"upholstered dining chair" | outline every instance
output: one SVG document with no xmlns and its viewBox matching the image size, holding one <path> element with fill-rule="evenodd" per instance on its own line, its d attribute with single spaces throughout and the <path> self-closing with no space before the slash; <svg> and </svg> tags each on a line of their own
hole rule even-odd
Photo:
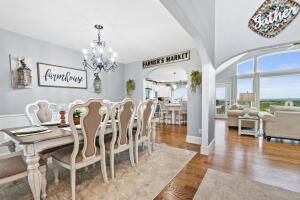
<svg viewBox="0 0 300 200">
<path fill-rule="evenodd" d="M 27 170 L 27 166 L 22 155 L 22 151 L 18 151 L 18 152 L 11 153 L 0 157 L 0 185 L 15 181 L 24 178 L 28 176 Z M 46 169 L 47 171 L 46 163 L 41 159 L 39 163 L 39 171 L 41 174 L 41 178 L 42 182 L 41 183 L 42 194 L 41 196 L 43 200 L 45 200 L 47 196 L 46 191 L 47 180 L 46 177 Z M 33 199 L 38 199 L 38 198 L 34 196 Z"/>
<path fill-rule="evenodd" d="M 146 101 L 139 104 L 137 111 L 137 115 L 138 119 L 137 120 L 137 129 L 134 136 L 135 148 L 135 155 L 136 163 L 138 163 L 138 150 L 139 144 L 143 144 L 147 141 L 148 149 L 148 153 L 151 154 L 151 144 L 152 124 L 152 120 L 155 110 L 156 106 L 154 101 L 150 99 Z M 156 137 L 153 137 L 153 147 L 155 142 L 154 139 Z"/>
<path fill-rule="evenodd" d="M 109 104 L 105 103 L 101 100 L 93 99 L 89 99 L 86 103 L 82 104 L 78 104 L 72 107 L 69 112 L 69 122 L 74 139 L 74 146 L 67 147 L 62 149 L 58 150 L 52 154 L 53 162 L 53 166 L 55 178 L 55 183 L 58 183 L 58 165 L 70 170 L 71 174 L 71 178 L 72 200 L 76 199 L 75 198 L 76 176 L 76 170 L 90 165 L 97 162 L 101 162 L 101 168 L 104 182 L 107 182 L 105 154 L 104 136 L 106 129 L 107 122 L 110 114 L 111 109 Z M 81 131 L 77 130 L 73 118 L 73 114 L 75 110 L 80 108 L 84 108 L 88 111 L 86 113 L 82 113 L 80 120 Z M 105 118 L 103 113 L 99 111 L 102 107 L 106 107 L 106 113 Z M 96 145 L 96 140 L 97 136 L 99 139 L 99 145 Z M 83 140 L 83 144 L 80 143 L 80 138 L 84 139 Z"/>
<path fill-rule="evenodd" d="M 39 125 L 46 122 L 57 121 L 59 121 L 59 117 L 58 108 L 57 104 L 53 103 L 50 103 L 46 100 L 39 100 L 34 103 L 26 105 L 25 110 L 26 115 L 28 118 L 32 126 L 33 125 Z"/>
<path fill-rule="evenodd" d="M 113 106 L 111 115 L 113 132 L 111 141 L 106 142 L 105 147 L 106 145 L 106 152 L 110 154 L 110 162 L 111 176 L 114 180 L 114 155 L 124 151 L 129 150 L 130 161 L 132 166 L 134 166 L 134 156 L 133 149 L 134 147 L 132 133 L 134 121 L 136 110 L 136 105 L 134 101 L 130 99 L 124 99 L 122 102 L 118 103 Z"/>
</svg>

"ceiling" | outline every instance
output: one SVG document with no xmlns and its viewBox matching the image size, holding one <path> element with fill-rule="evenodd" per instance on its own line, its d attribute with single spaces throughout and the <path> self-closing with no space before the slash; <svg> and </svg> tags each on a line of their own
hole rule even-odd
<svg viewBox="0 0 300 200">
<path fill-rule="evenodd" d="M 159 0 L 128 0 L 124 1 L 116 0 L 91 0 L 87 1 L 77 0 L 28 0 L 24 1 L 16 0 L 1 0 L 0 5 L 0 28 L 4 29 L 66 47 L 77 50 L 81 50 L 88 47 L 91 41 L 96 39 L 96 31 L 93 27 L 98 23 L 104 25 L 103 38 L 119 55 L 118 61 L 122 63 L 128 63 L 170 54 L 195 47 L 192 39 L 163 6 Z"/>
<path fill-rule="evenodd" d="M 169 66 L 167 67 L 161 67 L 151 72 L 146 78 L 157 82 L 174 82 L 183 81 L 187 81 L 187 75 L 186 71 L 179 67 Z M 174 72 L 176 73 L 174 79 Z"/>
</svg>

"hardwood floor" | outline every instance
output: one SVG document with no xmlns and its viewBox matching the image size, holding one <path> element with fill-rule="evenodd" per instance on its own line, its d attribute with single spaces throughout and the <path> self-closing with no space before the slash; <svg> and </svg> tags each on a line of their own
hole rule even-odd
<svg viewBox="0 0 300 200">
<path fill-rule="evenodd" d="M 216 120 L 215 126 L 216 130 L 215 146 L 210 155 L 206 156 L 199 154 L 200 146 L 186 143 L 186 126 L 170 125 L 157 124 L 156 129 L 157 138 L 156 136 L 157 143 L 165 143 L 171 146 L 190 150 L 198 152 L 197 154 L 185 167 L 161 192 L 155 199 L 158 200 L 173 200 L 192 199 L 198 188 L 208 168 L 210 168 L 242 176 L 264 183 L 280 187 L 300 193 L 300 141 L 295 141 L 272 139 L 270 143 L 261 137 L 257 138 L 249 136 L 237 136 L 237 129 L 226 129 L 226 120 Z"/>
</svg>

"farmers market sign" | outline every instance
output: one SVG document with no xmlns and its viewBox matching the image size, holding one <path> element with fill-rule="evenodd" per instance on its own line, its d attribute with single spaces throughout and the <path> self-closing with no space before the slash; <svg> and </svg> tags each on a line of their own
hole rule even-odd
<svg viewBox="0 0 300 200">
<path fill-rule="evenodd" d="M 265 37 L 266 37 L 270 38 L 275 36 L 282 30 L 291 22 L 292 22 L 299 12 L 300 6 L 298 3 L 292 0 L 266 0 L 256 12 L 250 20 L 248 25 L 252 30 Z"/>
<path fill-rule="evenodd" d="M 161 57 L 148 60 L 143 61 L 143 63 L 142 64 L 144 69 L 160 65 L 173 63 L 178 62 L 185 61 L 190 59 L 190 52 L 189 50 L 187 51 L 178 53 L 166 56 Z"/>
</svg>

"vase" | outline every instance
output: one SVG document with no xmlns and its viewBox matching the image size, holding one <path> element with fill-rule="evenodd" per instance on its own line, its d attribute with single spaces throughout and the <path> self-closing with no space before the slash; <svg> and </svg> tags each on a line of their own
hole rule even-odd
<svg viewBox="0 0 300 200">
<path fill-rule="evenodd" d="M 75 125 L 79 125 L 80 123 L 80 117 L 74 117 L 73 120 Z"/>
</svg>

